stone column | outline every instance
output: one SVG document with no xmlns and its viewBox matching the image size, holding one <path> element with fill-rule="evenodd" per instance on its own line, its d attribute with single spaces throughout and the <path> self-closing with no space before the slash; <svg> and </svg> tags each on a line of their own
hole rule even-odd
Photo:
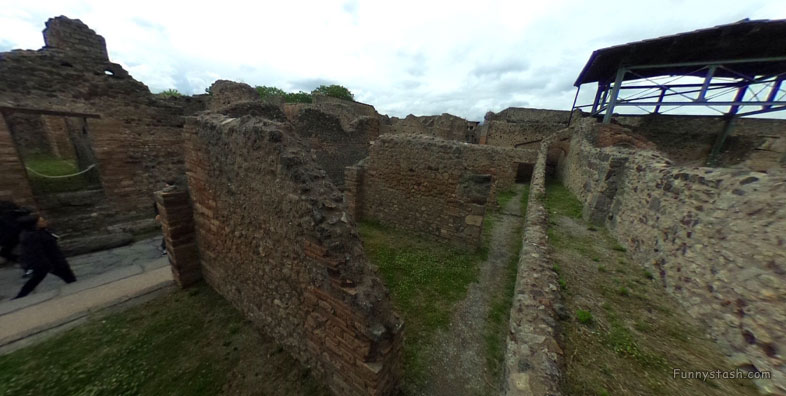
<svg viewBox="0 0 786 396">
<path fill-rule="evenodd" d="M 12 138 L 3 115 L 0 113 L 0 170 L 0 200 L 7 200 L 12 201 L 19 205 L 34 207 L 36 203 L 34 197 L 27 175 L 24 164 L 20 156 Z"/>
<path fill-rule="evenodd" d="M 202 277 L 195 235 L 192 206 L 187 189 L 182 189 L 158 191 L 154 194 L 159 213 L 168 254 L 174 278 L 177 284 L 182 288 L 190 286 Z"/>
</svg>

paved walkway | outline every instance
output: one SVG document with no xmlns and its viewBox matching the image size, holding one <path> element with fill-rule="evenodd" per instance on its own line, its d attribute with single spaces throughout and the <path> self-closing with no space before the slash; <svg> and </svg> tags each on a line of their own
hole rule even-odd
<svg viewBox="0 0 786 396">
<path fill-rule="evenodd" d="M 51 273 L 30 295 L 18 300 L 10 300 L 27 280 L 21 278 L 22 272 L 20 268 L 8 267 L 0 268 L 0 355 L 30 344 L 47 336 L 72 327 L 84 321 L 90 314 L 143 301 L 173 289 L 174 285 L 167 257 L 162 257 L 158 248 L 160 241 L 160 237 L 141 241 L 124 247 L 72 257 L 68 259 L 77 278 L 77 282 L 68 285 Z"/>
</svg>

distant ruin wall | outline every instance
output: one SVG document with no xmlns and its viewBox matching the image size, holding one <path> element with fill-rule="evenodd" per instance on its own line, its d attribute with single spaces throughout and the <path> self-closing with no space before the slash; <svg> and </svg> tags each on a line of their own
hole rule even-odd
<svg viewBox="0 0 786 396">
<path fill-rule="evenodd" d="M 478 132 L 480 144 L 505 147 L 512 147 L 537 149 L 544 138 L 566 127 L 571 113 L 566 111 L 520 108 L 509 108 L 495 114 L 490 112 L 486 114 L 484 125 L 480 126 Z"/>
<path fill-rule="evenodd" d="M 446 113 L 441 115 L 425 116 L 420 116 L 408 115 L 405 119 L 400 119 L 395 117 L 387 119 L 381 124 L 381 134 L 417 134 L 437 137 L 443 139 L 461 142 L 472 143 L 477 143 L 476 129 L 478 124 L 450 114 Z"/>
<path fill-rule="evenodd" d="M 739 367 L 751 365 L 758 370 L 772 370 L 774 380 L 757 383 L 761 387 L 786 391 L 786 366 L 782 358 L 786 341 L 786 217 L 786 209 L 781 198 L 786 196 L 786 172 L 775 170 L 768 174 L 745 170 L 676 166 L 658 152 L 632 150 L 616 147 L 597 148 L 592 142 L 598 139 L 600 126 L 589 118 L 577 126 L 567 155 L 560 161 L 559 170 L 562 181 L 585 205 L 584 217 L 594 221 L 604 222 L 638 262 L 655 274 L 666 289 L 682 303 L 689 314 L 707 324 L 710 333 Z"/>
<path fill-rule="evenodd" d="M 392 395 L 397 388 L 402 368 L 402 323 L 393 312 L 387 289 L 367 261 L 353 221 L 342 201 L 342 195 L 313 160 L 305 143 L 287 124 L 250 116 L 231 118 L 211 112 L 189 120 L 185 128 L 187 172 L 194 209 L 196 232 L 203 275 L 210 285 L 231 302 L 251 321 L 307 366 L 338 395 Z"/>
<path fill-rule="evenodd" d="M 382 135 L 371 148 L 369 156 L 358 166 L 348 168 L 346 176 L 347 184 L 347 201 L 358 217 L 372 219 L 403 229 L 433 235 L 443 239 L 471 246 L 478 246 L 486 203 L 495 202 L 496 191 L 509 188 L 515 181 L 516 163 L 534 163 L 537 153 L 530 151 L 494 148 L 459 143 L 421 135 Z"/>
</svg>

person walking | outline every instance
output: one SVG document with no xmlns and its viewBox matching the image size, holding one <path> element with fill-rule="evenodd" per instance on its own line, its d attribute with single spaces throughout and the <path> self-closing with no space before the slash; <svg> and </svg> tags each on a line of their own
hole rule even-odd
<svg viewBox="0 0 786 396">
<path fill-rule="evenodd" d="M 0 257 L 4 258 L 7 262 L 18 262 L 20 258 L 13 252 L 19 242 L 19 236 L 21 231 L 18 224 L 18 218 L 29 214 L 30 210 L 18 206 L 12 202 L 8 201 L 0 201 Z"/>
<path fill-rule="evenodd" d="M 20 260 L 27 268 L 33 270 L 32 275 L 19 292 L 15 299 L 21 298 L 27 295 L 50 273 L 54 274 L 67 283 L 75 282 L 76 278 L 60 248 L 57 243 L 58 237 L 47 229 L 48 223 L 45 218 L 35 215 L 29 215 L 19 218 L 19 224 L 23 231 L 20 238 L 21 250 Z"/>
</svg>

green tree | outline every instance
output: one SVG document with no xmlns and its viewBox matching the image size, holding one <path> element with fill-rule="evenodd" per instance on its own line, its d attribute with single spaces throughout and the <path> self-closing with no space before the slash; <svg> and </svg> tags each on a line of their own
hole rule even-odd
<svg viewBox="0 0 786 396">
<path fill-rule="evenodd" d="M 257 86 L 255 87 L 261 98 L 264 98 L 272 96 L 282 96 L 282 97 L 286 96 L 286 92 L 285 92 L 279 88 L 270 86 Z"/>
<path fill-rule="evenodd" d="M 321 85 L 312 91 L 312 95 L 320 94 L 333 97 L 347 100 L 354 101 L 354 96 L 350 90 L 340 85 L 335 85 L 328 85 L 330 86 Z"/>
</svg>

